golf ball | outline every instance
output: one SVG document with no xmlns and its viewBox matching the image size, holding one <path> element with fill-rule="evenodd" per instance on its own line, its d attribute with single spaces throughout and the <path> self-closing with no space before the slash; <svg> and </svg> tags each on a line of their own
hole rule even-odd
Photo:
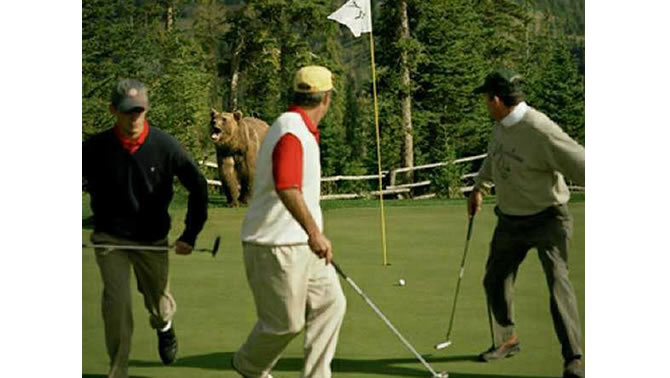
<svg viewBox="0 0 670 378">
<path fill-rule="evenodd" d="M 404 286 L 405 284 L 405 280 L 403 279 L 399 279 L 398 283 L 400 286 Z"/>
</svg>

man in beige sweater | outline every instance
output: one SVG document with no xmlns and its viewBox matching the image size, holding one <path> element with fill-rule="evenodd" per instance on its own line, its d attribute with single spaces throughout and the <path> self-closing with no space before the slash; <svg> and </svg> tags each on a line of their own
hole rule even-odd
<svg viewBox="0 0 670 378">
<path fill-rule="evenodd" d="M 507 69 L 498 69 L 487 76 L 484 83 L 474 91 L 483 95 L 489 114 L 496 121 L 488 147 L 488 154 L 475 180 L 475 187 L 469 198 L 468 209 L 470 217 L 481 209 L 483 188 L 495 184 L 498 221 L 491 244 L 484 280 L 494 345 L 478 357 L 483 361 L 490 361 L 512 356 L 521 350 L 515 330 L 513 301 L 515 280 L 518 268 L 531 248 L 536 248 L 544 270 L 550 291 L 550 309 L 556 333 L 561 344 L 564 361 L 564 378 L 584 377 L 583 354 L 581 349 L 582 335 L 576 297 L 568 275 L 568 246 L 572 231 L 572 219 L 567 206 L 569 191 L 563 176 L 580 185 L 585 185 L 585 150 L 548 117 L 525 103 L 519 75 Z"/>
</svg>

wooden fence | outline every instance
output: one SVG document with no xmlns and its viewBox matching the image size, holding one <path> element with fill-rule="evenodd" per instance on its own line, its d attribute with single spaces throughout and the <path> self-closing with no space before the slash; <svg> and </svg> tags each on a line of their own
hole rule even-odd
<svg viewBox="0 0 670 378">
<path fill-rule="evenodd" d="M 404 167 L 393 169 L 389 171 L 381 171 L 383 185 L 382 194 L 395 196 L 397 198 L 402 198 L 423 199 L 436 197 L 436 193 L 432 193 L 428 189 L 428 193 L 419 194 L 415 191 L 420 188 L 430 189 L 431 180 L 424 180 L 402 184 L 398 184 L 399 175 L 406 174 L 410 172 L 433 169 L 451 164 L 461 164 L 481 160 L 485 158 L 488 154 L 482 154 L 474 156 L 466 157 L 457 159 L 451 162 L 440 162 L 427 164 L 411 167 Z M 369 190 L 350 193 L 324 194 L 320 195 L 322 200 L 344 199 L 367 198 L 379 197 L 379 190 Z M 321 183 L 334 183 L 342 181 L 353 181 L 378 180 L 378 174 L 370 174 L 357 176 L 349 175 L 341 175 L 326 177 L 322 177 Z M 459 189 L 461 193 L 469 193 L 474 187 L 469 183 L 477 174 L 477 172 L 470 172 L 462 175 L 461 178 L 462 185 Z M 586 188 L 568 183 L 569 189 L 574 192 L 584 192 Z M 204 167 L 217 168 L 217 164 L 212 162 L 200 160 L 199 164 Z M 207 179 L 209 185 L 220 187 L 222 183 L 218 180 Z M 387 180 L 389 184 L 384 184 Z"/>
<path fill-rule="evenodd" d="M 425 180 L 402 184 L 398 184 L 399 175 L 415 171 L 428 170 L 452 164 L 460 164 L 480 160 L 485 158 L 486 154 L 457 159 L 451 162 L 441 162 L 422 165 L 411 167 L 404 167 L 393 169 L 389 171 L 381 171 L 383 184 L 382 194 L 394 196 L 397 198 L 405 198 L 422 199 L 435 197 L 437 193 L 432 193 L 416 194 L 418 188 L 430 189 L 431 180 Z M 369 190 L 350 193 L 324 194 L 320 195 L 322 200 L 340 199 L 373 198 L 379 196 L 379 190 Z M 356 176 L 350 175 L 342 175 L 326 177 L 321 178 L 322 183 L 334 183 L 342 181 L 351 181 L 378 180 L 378 174 L 369 174 Z M 199 164 L 204 167 L 217 168 L 217 164 L 212 162 L 200 160 Z M 461 178 L 464 183 L 476 176 L 476 172 L 463 174 Z M 472 190 L 472 185 L 464 185 L 460 187 L 460 192 L 465 193 Z M 221 187 L 221 181 L 208 179 L 208 184 L 214 186 Z"/>
</svg>

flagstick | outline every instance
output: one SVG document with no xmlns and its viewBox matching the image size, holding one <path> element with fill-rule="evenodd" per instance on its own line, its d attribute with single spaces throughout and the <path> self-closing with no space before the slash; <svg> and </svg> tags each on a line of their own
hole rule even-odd
<svg viewBox="0 0 670 378">
<path fill-rule="evenodd" d="M 389 265 L 387 262 L 386 235 L 384 204 L 382 188 L 381 156 L 380 147 L 380 136 L 378 116 L 378 107 L 376 85 L 376 76 L 375 67 L 374 48 L 373 33 L 369 32 L 370 40 L 371 66 L 372 71 L 373 85 L 374 109 L 376 138 L 378 169 L 379 196 L 380 200 L 380 210 L 382 241 L 383 265 Z"/>
</svg>

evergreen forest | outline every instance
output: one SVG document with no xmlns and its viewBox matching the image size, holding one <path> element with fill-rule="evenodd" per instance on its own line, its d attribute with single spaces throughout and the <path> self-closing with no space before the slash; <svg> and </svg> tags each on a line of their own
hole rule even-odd
<svg viewBox="0 0 670 378">
<path fill-rule="evenodd" d="M 197 160 L 213 156 L 215 150 L 209 139 L 209 116 L 211 107 L 223 112 L 237 110 L 270 123 L 289 106 L 293 73 L 301 66 L 311 64 L 325 65 L 335 73 L 337 90 L 327 117 L 321 122 L 322 176 L 376 174 L 377 166 L 369 33 L 356 38 L 346 27 L 326 18 L 346 0 L 84 0 L 82 4 L 82 74 L 83 138 L 112 126 L 113 120 L 108 109 L 110 91 L 118 79 L 130 77 L 144 81 L 149 88 L 151 108 L 147 118 L 151 124 L 172 133 Z M 437 162 L 484 153 L 492 123 L 480 98 L 471 93 L 493 67 L 507 66 L 523 74 L 527 103 L 547 114 L 580 143 L 585 144 L 584 65 L 584 0 L 371 0 L 378 99 L 382 170 Z"/>
</svg>

